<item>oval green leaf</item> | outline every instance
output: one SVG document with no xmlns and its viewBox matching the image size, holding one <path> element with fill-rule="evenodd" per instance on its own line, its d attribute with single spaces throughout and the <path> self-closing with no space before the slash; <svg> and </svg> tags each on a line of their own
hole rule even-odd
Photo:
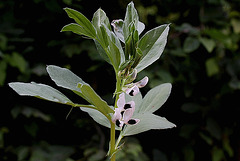
<svg viewBox="0 0 240 161">
<path fill-rule="evenodd" d="M 70 100 L 63 94 L 59 91 L 49 86 L 44 84 L 30 83 L 12 82 L 14 83 L 9 83 L 9 86 L 19 94 L 19 95 L 24 96 L 32 96 L 50 101 L 64 104 L 73 105 L 72 101 Z"/>
<path fill-rule="evenodd" d="M 167 38 L 169 30 L 169 24 L 165 24 L 155 28 L 149 31 L 140 39 L 138 44 L 138 48 L 141 49 L 143 55 L 141 56 L 143 57 L 139 63 L 136 68 L 138 72 L 142 71 L 144 69 L 148 66 L 152 64 L 154 62 L 159 59 L 165 47 L 167 42 Z"/>
<path fill-rule="evenodd" d="M 123 131 L 123 135 L 126 136 L 133 135 L 147 131 L 153 129 L 163 129 L 176 127 L 176 125 L 168 121 L 166 118 L 155 115 L 151 113 L 140 113 L 134 116 L 135 119 L 140 119 L 140 122 L 138 124 L 134 125 L 127 125 L 127 126 Z"/>
<path fill-rule="evenodd" d="M 166 83 L 155 87 L 148 92 L 144 98 L 143 97 L 142 103 L 138 110 L 139 113 L 144 112 L 148 112 L 152 113 L 159 109 L 166 101 L 168 98 L 170 94 L 172 86 L 170 83 Z"/>
</svg>

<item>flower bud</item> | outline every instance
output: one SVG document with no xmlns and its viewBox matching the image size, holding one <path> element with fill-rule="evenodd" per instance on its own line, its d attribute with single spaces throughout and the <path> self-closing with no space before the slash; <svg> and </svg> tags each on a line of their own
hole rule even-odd
<svg viewBox="0 0 240 161">
<path fill-rule="evenodd" d="M 137 69 L 134 69 L 133 71 L 129 76 L 126 82 L 129 83 L 130 83 L 136 79 L 137 73 Z"/>
<path fill-rule="evenodd" d="M 136 85 L 140 88 L 144 87 L 145 85 L 146 87 L 146 83 L 147 84 L 149 79 L 148 78 L 146 75 L 143 79 L 136 83 Z"/>
</svg>

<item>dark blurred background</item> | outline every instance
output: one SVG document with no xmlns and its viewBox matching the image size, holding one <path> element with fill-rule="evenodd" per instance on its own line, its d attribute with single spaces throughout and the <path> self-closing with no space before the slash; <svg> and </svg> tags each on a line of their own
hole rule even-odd
<svg viewBox="0 0 240 161">
<path fill-rule="evenodd" d="M 134 0 L 135 6 L 138 11 L 141 21 L 145 23 L 146 31 L 162 24 L 171 23 L 167 46 L 161 58 L 154 64 L 138 75 L 138 80 L 147 75 L 150 79 L 149 85 L 141 90 L 143 94 L 156 85 L 166 82 L 172 82 L 173 88 L 170 97 L 164 106 L 155 113 L 166 118 L 178 126 L 174 129 L 151 131 L 125 138 L 125 147 L 118 155 L 119 161 L 240 161 L 240 52 L 239 48 L 240 36 L 240 0 L 224 0 Z M 0 2 L 0 98 L 1 102 L 0 113 L 0 161 L 97 161 L 106 160 L 105 156 L 108 148 L 109 134 L 109 129 L 101 126 L 94 122 L 88 115 L 77 108 L 72 111 L 66 120 L 70 107 L 41 100 L 31 97 L 20 97 L 6 84 L 15 81 L 44 83 L 53 86 L 61 91 L 74 101 L 80 103 L 85 103 L 71 92 L 57 87 L 47 75 L 45 67 L 50 64 L 67 67 L 88 83 L 106 100 L 111 104 L 115 85 L 114 73 L 110 65 L 103 61 L 96 51 L 93 41 L 68 32 L 60 33 L 61 28 L 72 21 L 64 11 L 63 7 L 69 7 L 78 10 L 91 20 L 94 12 L 100 7 L 104 10 L 111 21 L 115 19 L 124 19 L 126 6 L 131 1 L 127 0 L 43 0 L 9 0 Z"/>
</svg>

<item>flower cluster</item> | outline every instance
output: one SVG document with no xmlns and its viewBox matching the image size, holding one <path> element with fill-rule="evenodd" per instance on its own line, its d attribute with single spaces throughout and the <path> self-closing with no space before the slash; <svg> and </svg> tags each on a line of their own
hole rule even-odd
<svg viewBox="0 0 240 161">
<path fill-rule="evenodd" d="M 138 89 L 143 87 L 147 84 L 148 80 L 148 78 L 147 76 L 138 82 L 126 85 L 125 88 L 124 92 L 123 92 L 119 95 L 119 99 L 117 101 L 117 107 L 115 110 L 115 112 L 112 118 L 112 122 L 116 124 L 118 127 L 122 127 L 126 124 L 127 125 L 134 125 L 138 123 L 141 120 L 132 118 L 133 114 L 135 110 L 135 103 L 136 102 L 132 101 L 126 103 L 125 98 L 125 93 L 131 96 L 134 96 L 141 91 Z"/>
</svg>

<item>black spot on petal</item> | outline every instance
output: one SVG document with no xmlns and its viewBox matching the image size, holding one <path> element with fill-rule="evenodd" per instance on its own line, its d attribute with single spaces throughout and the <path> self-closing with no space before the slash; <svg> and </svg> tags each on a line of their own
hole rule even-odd
<svg viewBox="0 0 240 161">
<path fill-rule="evenodd" d="M 116 124 L 119 128 L 120 126 L 120 121 L 118 120 L 116 120 Z"/>
<path fill-rule="evenodd" d="M 131 108 L 132 108 L 130 104 L 125 104 L 124 107 L 125 110 Z"/>
<path fill-rule="evenodd" d="M 121 111 L 121 114 L 123 118 L 124 111 Z"/>
<path fill-rule="evenodd" d="M 135 96 L 133 94 L 134 90 L 131 90 L 129 93 L 130 96 Z"/>
<path fill-rule="evenodd" d="M 137 123 L 136 120 L 132 119 L 131 118 L 128 122 L 128 124 L 133 125 Z"/>
</svg>

